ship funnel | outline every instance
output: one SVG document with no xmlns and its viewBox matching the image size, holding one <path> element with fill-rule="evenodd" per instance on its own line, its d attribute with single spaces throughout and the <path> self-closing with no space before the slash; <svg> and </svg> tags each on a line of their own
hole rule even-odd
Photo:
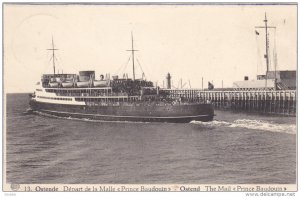
<svg viewBox="0 0 300 197">
<path fill-rule="evenodd" d="M 171 77 L 170 73 L 168 73 L 166 78 L 167 80 L 167 89 L 171 89 Z"/>
</svg>

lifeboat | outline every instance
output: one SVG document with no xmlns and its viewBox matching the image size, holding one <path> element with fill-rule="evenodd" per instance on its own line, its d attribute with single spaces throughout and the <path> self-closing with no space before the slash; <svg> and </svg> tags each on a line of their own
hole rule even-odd
<svg viewBox="0 0 300 197">
<path fill-rule="evenodd" d="M 66 88 L 69 88 L 73 86 L 73 82 L 62 82 L 62 86 Z"/>
<path fill-rule="evenodd" d="M 88 81 L 83 81 L 75 83 L 77 84 L 77 87 L 89 87 L 90 82 Z"/>
<path fill-rule="evenodd" d="M 56 80 L 56 82 L 62 82 L 63 81 L 62 78 L 58 77 L 54 80 Z"/>
<path fill-rule="evenodd" d="M 106 87 L 107 85 L 107 81 L 105 80 L 97 80 L 93 81 L 93 83 L 94 87 Z"/>
<path fill-rule="evenodd" d="M 59 83 L 57 82 L 50 82 L 49 85 L 50 87 L 55 88 L 59 86 Z"/>
</svg>

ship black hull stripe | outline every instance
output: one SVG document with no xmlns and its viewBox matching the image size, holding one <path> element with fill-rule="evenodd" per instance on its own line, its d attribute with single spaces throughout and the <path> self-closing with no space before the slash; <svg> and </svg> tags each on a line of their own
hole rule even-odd
<svg viewBox="0 0 300 197">
<path fill-rule="evenodd" d="M 87 116 L 93 116 L 108 117 L 125 118 L 143 118 L 150 119 L 148 118 L 159 119 L 171 119 L 179 118 L 177 119 L 188 118 L 204 117 L 208 117 L 212 115 L 204 115 L 186 116 L 172 116 L 164 117 L 146 116 L 125 116 L 109 115 L 91 114 L 78 113 L 70 112 L 55 111 L 49 110 L 39 110 L 41 111 L 53 113 L 68 114 L 80 115 Z"/>
</svg>

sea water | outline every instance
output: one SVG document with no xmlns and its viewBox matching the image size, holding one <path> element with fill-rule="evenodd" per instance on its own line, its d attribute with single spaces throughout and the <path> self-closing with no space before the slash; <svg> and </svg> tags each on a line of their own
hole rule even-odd
<svg viewBox="0 0 300 197">
<path fill-rule="evenodd" d="M 86 119 L 61 118 L 30 113 L 27 112 L 29 99 L 28 94 L 8 94 L 6 102 L 6 131 L 5 136 L 6 182 L 24 184 L 34 183 L 81 184 L 119 184 L 123 183 L 134 184 L 186 183 L 203 184 L 274 184 L 278 183 L 287 184 L 296 183 L 296 117 L 276 117 L 216 111 L 214 120 L 210 122 L 193 121 L 189 123 L 181 124 L 171 123 L 111 122 L 93 121 Z"/>
</svg>

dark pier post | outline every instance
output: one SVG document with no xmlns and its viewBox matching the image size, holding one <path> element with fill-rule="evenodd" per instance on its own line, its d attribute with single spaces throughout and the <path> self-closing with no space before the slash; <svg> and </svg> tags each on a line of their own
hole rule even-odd
<svg viewBox="0 0 300 197">
<path fill-rule="evenodd" d="M 290 105 L 291 95 L 289 92 L 287 99 L 287 113 L 289 116 L 290 112 Z"/>
<path fill-rule="evenodd" d="M 283 104 L 283 114 L 287 113 L 286 112 L 285 108 L 286 104 L 286 93 L 284 91 Z"/>
<path fill-rule="evenodd" d="M 270 110 L 269 108 L 269 113 L 272 113 L 273 97 L 273 95 L 274 94 L 270 93 L 271 97 L 270 95 L 270 104 L 269 102 L 270 106 L 269 104 Z"/>
<path fill-rule="evenodd" d="M 295 114 L 296 114 L 296 95 L 297 94 L 293 93 L 293 108 L 292 113 Z"/>
</svg>

